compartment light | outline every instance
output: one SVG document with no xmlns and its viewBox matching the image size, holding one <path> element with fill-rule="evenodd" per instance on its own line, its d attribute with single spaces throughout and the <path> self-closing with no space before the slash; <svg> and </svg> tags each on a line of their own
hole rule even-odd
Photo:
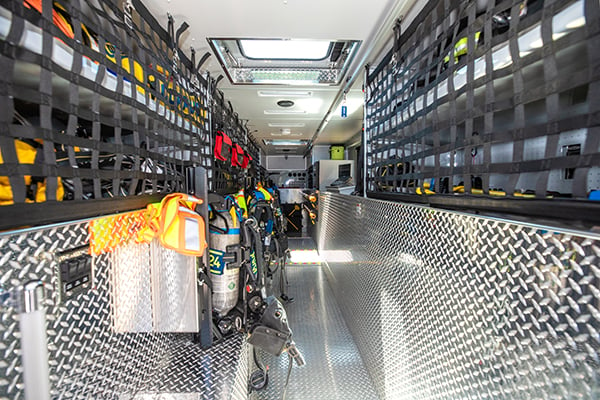
<svg viewBox="0 0 600 400">
<path fill-rule="evenodd" d="M 305 114 L 308 112 L 305 110 L 292 110 L 284 109 L 282 110 L 264 110 L 264 114 L 267 115 L 294 115 Z"/>
<path fill-rule="evenodd" d="M 322 260 L 317 250 L 291 250 L 290 253 L 290 263 L 301 264 L 319 264 Z"/>
<path fill-rule="evenodd" d="M 566 26 L 567 29 L 575 29 L 584 26 L 586 22 L 585 17 L 582 16 L 568 23 Z"/>
<path fill-rule="evenodd" d="M 296 128 L 305 127 L 305 123 L 268 123 L 269 128 L 270 127 L 277 128 Z"/>
<path fill-rule="evenodd" d="M 271 132 L 270 135 L 273 136 L 277 137 L 280 136 L 299 137 L 303 135 L 302 133 L 292 133 L 291 131 L 286 133 L 282 131 L 278 133 L 274 132 Z"/>
<path fill-rule="evenodd" d="M 308 140 L 301 140 L 303 139 L 297 140 L 275 139 L 263 139 L 263 143 L 266 145 L 281 146 L 301 146 L 306 145 L 308 144 Z"/>
<path fill-rule="evenodd" d="M 523 34 L 519 36 L 518 41 L 519 52 L 520 57 L 524 57 L 530 53 L 535 49 L 543 47 L 543 42 L 541 36 L 541 28 L 539 23 L 530 30 Z"/>
<path fill-rule="evenodd" d="M 552 26 L 553 24 L 553 34 L 559 34 L 565 32 L 563 31 L 572 30 L 584 26 L 586 22 L 584 14 L 584 2 L 580 0 L 564 9 L 553 17 Z"/>
<path fill-rule="evenodd" d="M 283 98 L 290 97 L 312 97 L 313 92 L 307 91 L 283 90 L 258 90 L 258 97 L 279 97 Z"/>
</svg>

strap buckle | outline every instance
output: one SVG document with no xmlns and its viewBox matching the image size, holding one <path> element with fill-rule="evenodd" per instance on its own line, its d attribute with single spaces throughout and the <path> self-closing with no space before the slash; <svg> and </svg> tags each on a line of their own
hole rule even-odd
<svg viewBox="0 0 600 400">
<path fill-rule="evenodd" d="M 125 23 L 128 28 L 133 30 L 133 26 L 132 11 L 135 9 L 131 0 L 125 0 L 123 1 L 124 21 Z"/>
</svg>

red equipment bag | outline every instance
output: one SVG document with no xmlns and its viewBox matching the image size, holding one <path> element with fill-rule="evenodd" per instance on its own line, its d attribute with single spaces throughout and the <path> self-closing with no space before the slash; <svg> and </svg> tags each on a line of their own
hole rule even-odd
<svg viewBox="0 0 600 400">
<path fill-rule="evenodd" d="M 243 161 L 242 162 L 241 167 L 244 169 L 248 168 L 249 166 L 250 161 L 252 161 L 252 157 L 247 153 L 244 153 Z"/>
<path fill-rule="evenodd" d="M 217 131 L 215 141 L 214 152 L 215 158 L 224 161 L 228 161 L 231 153 L 232 143 L 231 139 L 222 131 Z"/>
<path fill-rule="evenodd" d="M 232 166 L 242 167 L 245 155 L 244 151 L 240 145 L 236 143 L 237 144 L 233 144 L 232 151 L 232 158 L 231 162 Z"/>
</svg>

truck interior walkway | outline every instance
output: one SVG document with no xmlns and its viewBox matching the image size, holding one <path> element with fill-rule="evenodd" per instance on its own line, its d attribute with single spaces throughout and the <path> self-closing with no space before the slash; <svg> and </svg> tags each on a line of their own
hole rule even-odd
<svg viewBox="0 0 600 400">
<path fill-rule="evenodd" d="M 296 344 L 305 358 L 306 365 L 300 368 L 293 365 L 285 400 L 309 400 L 378 399 L 369 376 L 350 332 L 344 320 L 331 288 L 320 265 L 316 263 L 308 263 L 303 265 L 287 265 L 287 271 L 289 280 L 288 295 L 294 298 L 294 302 L 286 304 L 286 311 Z M 258 400 L 276 400 L 282 398 L 288 367 L 289 358 L 284 355 L 278 358 L 261 352 L 260 357 L 265 364 L 269 366 L 269 385 L 263 390 L 252 394 L 251 398 Z M 315 250 L 314 242 L 310 239 L 301 238 L 295 239 L 290 238 L 290 250 Z"/>
</svg>

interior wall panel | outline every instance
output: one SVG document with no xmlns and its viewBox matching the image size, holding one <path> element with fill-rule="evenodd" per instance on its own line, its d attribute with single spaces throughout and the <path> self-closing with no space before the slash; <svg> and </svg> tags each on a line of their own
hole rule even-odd
<svg viewBox="0 0 600 400">
<path fill-rule="evenodd" d="M 189 290 L 189 279 L 184 279 L 184 267 L 194 268 L 194 260 L 161 248 L 154 242 L 154 268 L 162 269 L 161 282 L 155 282 L 154 293 L 150 281 L 150 251 L 148 245 L 133 244 L 131 240 L 139 226 L 139 213 L 130 213 L 94 220 L 0 233 L 0 289 L 9 293 L 30 280 L 43 280 L 46 291 L 46 328 L 51 399 L 106 399 L 111 400 L 142 399 L 213 399 L 242 400 L 246 398 L 247 375 L 248 363 L 246 342 L 239 336 L 214 344 L 210 349 L 202 349 L 188 333 L 172 333 L 190 324 L 190 320 L 174 320 L 177 315 L 187 318 L 190 312 L 188 303 L 174 310 L 178 303 L 169 303 L 161 308 L 162 314 L 170 313 L 167 318 L 163 315 L 157 326 L 153 326 L 150 298 L 155 297 L 158 304 L 167 304 L 166 297 L 181 294 L 181 300 L 194 301 L 194 296 L 184 296 Z M 18 310 L 3 302 L 0 307 L 0 400 L 23 400 L 27 389 L 24 385 Z M 84 246 L 93 243 L 93 280 L 79 292 L 68 296 L 60 295 L 59 253 Z M 143 275 L 125 274 L 127 267 Z M 157 328 L 164 331 L 166 326 L 171 333 L 157 333 Z M 124 283 L 129 278 L 129 287 Z"/>
<path fill-rule="evenodd" d="M 380 397 L 384 399 L 595 399 L 600 397 L 600 289 L 600 237 L 596 234 L 561 230 L 426 208 L 412 205 L 325 193 L 320 197 L 319 250 L 326 261 L 328 278 Z"/>
</svg>

